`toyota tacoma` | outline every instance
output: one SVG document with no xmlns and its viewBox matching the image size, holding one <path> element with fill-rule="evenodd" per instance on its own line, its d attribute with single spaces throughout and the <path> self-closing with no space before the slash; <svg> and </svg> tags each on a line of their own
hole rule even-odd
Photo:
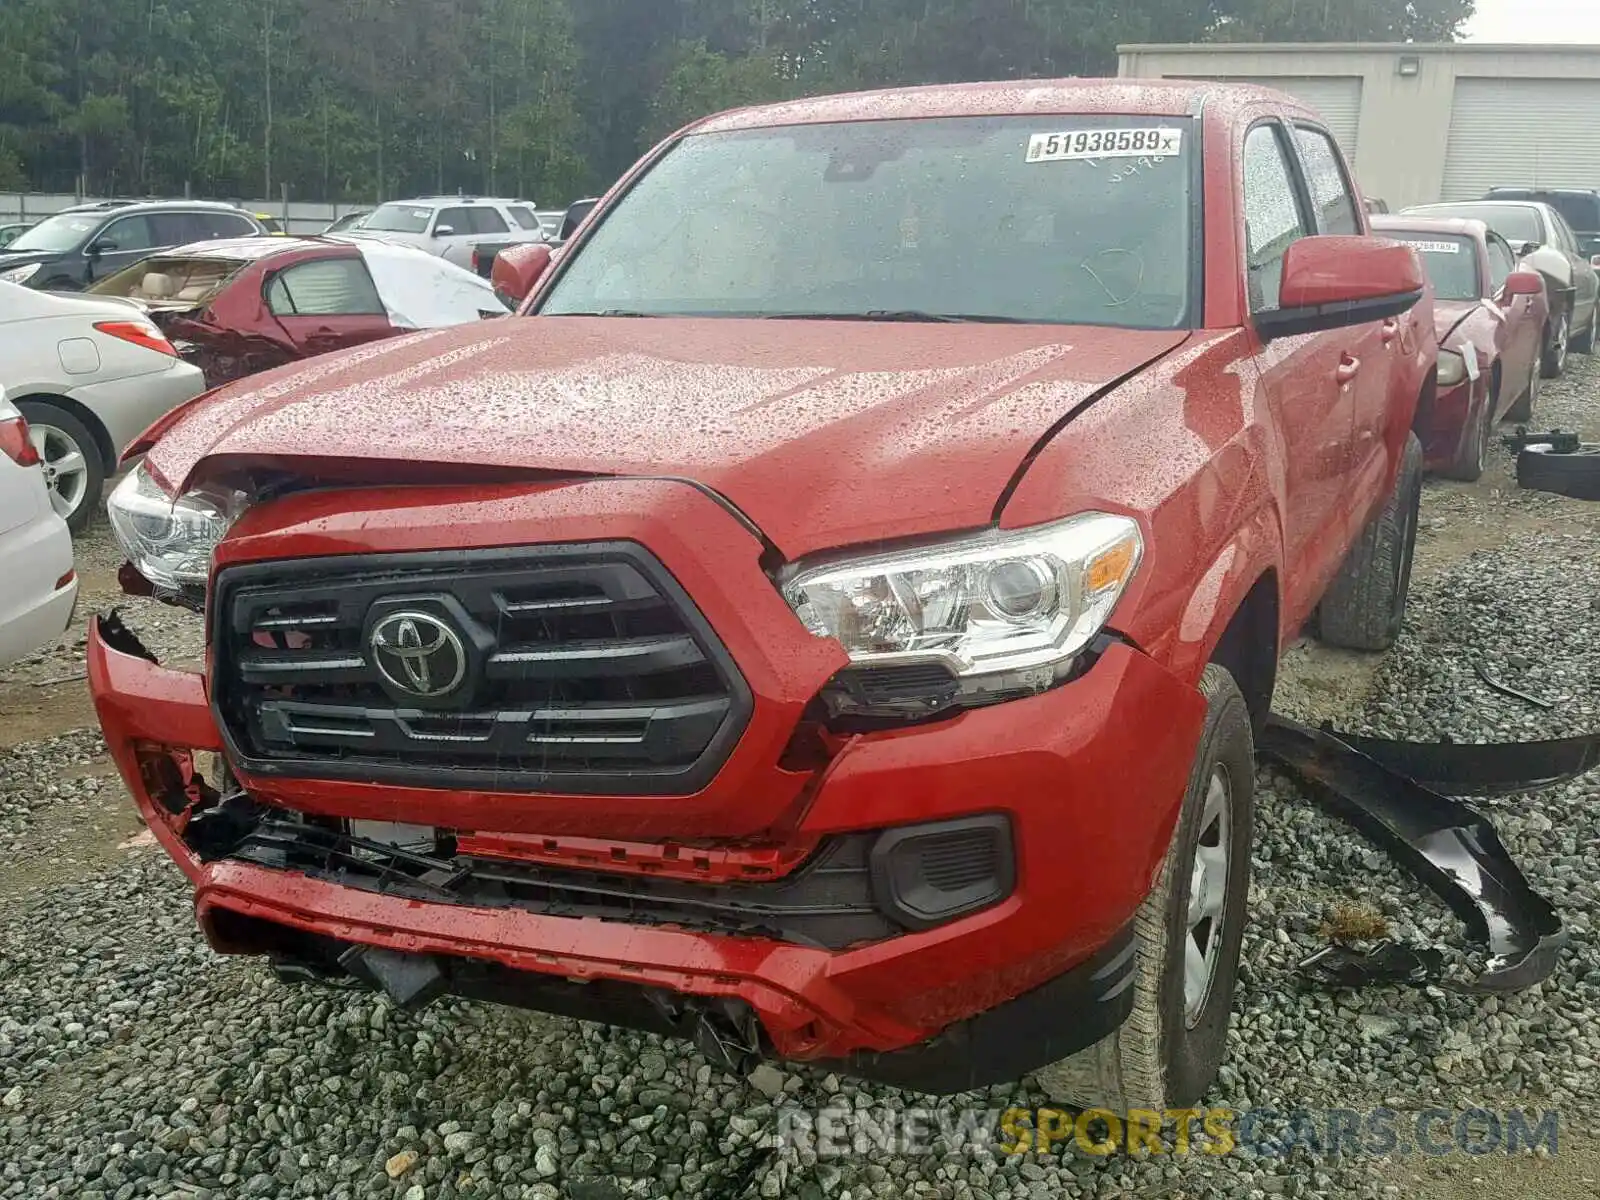
<svg viewBox="0 0 1600 1200">
<path fill-rule="evenodd" d="M 1203 83 L 1064 82 L 937 87 L 805 100 L 713 116 L 667 139 L 623 178 L 557 256 L 540 244 L 511 257 L 520 314 L 494 323 L 409 336 L 266 373 L 206 395 L 148 431 L 110 505 L 128 588 L 203 612 L 209 645 L 203 673 L 161 667 L 115 612 L 94 623 L 90 680 L 108 744 L 147 824 L 194 885 L 198 922 L 218 952 L 268 956 L 284 975 L 380 987 L 405 1006 L 461 995 L 686 1037 L 729 1066 L 767 1055 L 942 1094 L 1037 1074 L 1060 1099 L 1156 1108 L 1200 1097 L 1222 1058 L 1246 911 L 1253 806 L 1253 736 L 1269 712 L 1280 651 L 1308 629 L 1334 645 L 1379 651 L 1393 642 L 1404 613 L 1423 464 L 1413 425 L 1435 382 L 1433 304 L 1414 250 L 1374 236 L 1338 146 L 1312 111 L 1273 91 Z"/>
</svg>

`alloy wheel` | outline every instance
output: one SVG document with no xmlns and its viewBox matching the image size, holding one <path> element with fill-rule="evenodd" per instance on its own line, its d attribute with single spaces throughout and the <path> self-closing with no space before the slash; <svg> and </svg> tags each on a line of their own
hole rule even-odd
<svg viewBox="0 0 1600 1200">
<path fill-rule="evenodd" d="M 1216 982 L 1221 955 L 1230 863 L 1233 786 L 1226 767 L 1219 763 L 1213 769 L 1203 807 L 1192 867 L 1183 953 L 1184 1005 L 1186 1026 L 1192 1029 L 1198 1024 Z"/>
<path fill-rule="evenodd" d="M 83 449 L 74 438 L 59 428 L 47 425 L 32 424 L 29 428 L 31 442 L 40 457 L 51 503 L 56 514 L 66 520 L 77 512 L 86 499 L 90 473 Z"/>
</svg>

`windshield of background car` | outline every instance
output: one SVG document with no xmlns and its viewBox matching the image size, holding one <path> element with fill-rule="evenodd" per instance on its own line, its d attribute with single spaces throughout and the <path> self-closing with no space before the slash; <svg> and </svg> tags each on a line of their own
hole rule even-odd
<svg viewBox="0 0 1600 1200">
<path fill-rule="evenodd" d="M 387 204 L 378 208 L 365 219 L 362 226 L 364 230 L 380 232 L 424 233 L 434 212 L 431 208 L 402 204 Z"/>
<path fill-rule="evenodd" d="M 110 276 L 88 289 L 89 293 L 131 299 L 158 306 L 197 307 L 210 302 L 249 262 L 215 258 L 182 258 L 169 256 L 151 258 Z"/>
<path fill-rule="evenodd" d="M 8 252 L 21 252 L 28 251 L 54 253 L 69 251 L 79 246 L 87 236 L 102 224 L 105 218 L 99 214 L 63 214 L 47 218 L 25 232 L 7 247 Z"/>
<path fill-rule="evenodd" d="M 1381 236 L 1410 244 L 1417 250 L 1435 290 L 1439 300 L 1476 300 L 1482 298 L 1475 240 L 1464 237 L 1438 234 L 1430 232 L 1386 229 L 1381 231 Z"/>
<path fill-rule="evenodd" d="M 1444 209 L 1421 209 L 1415 211 L 1415 215 L 1481 220 L 1519 250 L 1525 243 L 1545 241 L 1537 208 L 1513 205 L 1493 205 L 1453 204 Z"/>
<path fill-rule="evenodd" d="M 1195 143 L 1191 124 L 1182 118 L 1036 115 L 821 124 L 695 135 L 676 144 L 608 211 L 566 265 L 540 310 L 545 315 L 621 312 L 651 315 L 780 316 L 928 313 L 1031 322 L 1158 328 L 1183 327 L 1190 311 Z"/>
</svg>

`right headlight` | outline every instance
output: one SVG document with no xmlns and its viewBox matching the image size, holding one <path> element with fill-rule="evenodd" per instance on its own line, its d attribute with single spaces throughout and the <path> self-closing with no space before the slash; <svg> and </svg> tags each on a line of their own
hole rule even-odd
<svg viewBox="0 0 1600 1200">
<path fill-rule="evenodd" d="M 42 264 L 35 263 L 20 266 L 0 272 L 0 281 L 22 284 L 29 280 L 42 269 Z"/>
<path fill-rule="evenodd" d="M 840 642 L 853 664 L 826 698 L 836 714 L 916 716 L 960 704 L 981 704 L 1046 691 L 1068 676 L 1091 641 L 1101 632 L 1142 561 L 1144 545 L 1138 524 L 1125 516 L 1089 513 L 1029 529 L 988 531 L 914 549 L 882 554 L 835 556 L 798 563 L 779 578 L 783 594 L 808 630 Z"/>
<path fill-rule="evenodd" d="M 162 489 L 141 463 L 114 489 L 107 506 L 114 534 L 134 568 L 156 588 L 174 591 L 206 587 L 213 551 L 249 503 L 245 493 L 223 488 L 204 487 L 175 498 Z"/>
<path fill-rule="evenodd" d="M 1441 349 L 1438 354 L 1437 367 L 1437 383 L 1443 387 L 1454 387 L 1466 380 L 1468 375 L 1465 361 L 1461 354 L 1454 351 Z"/>
</svg>

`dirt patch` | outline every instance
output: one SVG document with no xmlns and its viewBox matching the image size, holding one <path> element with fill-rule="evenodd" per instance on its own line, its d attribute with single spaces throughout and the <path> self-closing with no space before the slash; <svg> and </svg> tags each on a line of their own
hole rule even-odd
<svg viewBox="0 0 1600 1200">
<path fill-rule="evenodd" d="M 1490 1155 L 1472 1159 L 1448 1158 L 1419 1171 L 1416 1164 L 1395 1164 L 1387 1173 L 1408 1200 L 1528 1200 L 1529 1196 L 1546 1200 L 1593 1200 L 1600 1192 L 1600 1143 L 1562 1128 L 1556 1153 L 1549 1157 Z"/>
</svg>

